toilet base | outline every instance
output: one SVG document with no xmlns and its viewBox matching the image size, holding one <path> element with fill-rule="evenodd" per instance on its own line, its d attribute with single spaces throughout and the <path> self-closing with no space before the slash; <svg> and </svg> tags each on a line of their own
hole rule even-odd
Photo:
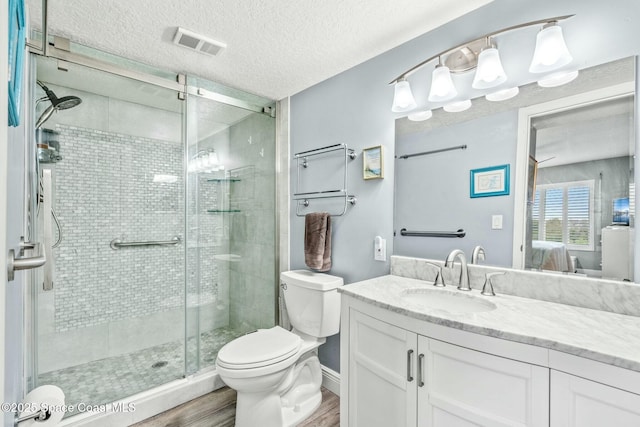
<svg viewBox="0 0 640 427">
<path fill-rule="evenodd" d="M 302 402 L 294 407 L 282 409 L 283 423 L 283 427 L 291 427 L 296 425 L 308 417 L 320 407 L 322 400 L 322 396 L 319 389 L 318 392 L 308 398 L 306 401 Z"/>
<path fill-rule="evenodd" d="M 300 358 L 297 364 L 288 369 L 279 387 L 274 390 L 254 393 L 237 389 L 236 420 L 236 427 L 293 427 L 308 417 L 321 405 L 322 397 L 320 389 L 322 377 L 319 360 L 314 353 L 307 353 Z"/>
</svg>

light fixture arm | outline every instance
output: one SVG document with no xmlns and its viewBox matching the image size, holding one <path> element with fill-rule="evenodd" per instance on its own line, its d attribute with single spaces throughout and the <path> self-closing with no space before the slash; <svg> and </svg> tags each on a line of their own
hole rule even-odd
<svg viewBox="0 0 640 427">
<path fill-rule="evenodd" d="M 459 50 L 477 41 L 485 39 L 489 39 L 494 36 L 517 29 L 543 24 L 549 24 L 565 20 L 576 15 L 572 14 L 570 15 L 566 15 L 528 22 L 504 28 L 484 35 L 475 39 L 466 42 L 438 53 L 414 66 L 397 77 L 393 80 L 389 82 L 389 85 L 395 84 L 399 81 L 408 77 L 416 71 L 435 59 L 438 58 L 440 64 L 442 55 L 447 55 Z"/>
</svg>

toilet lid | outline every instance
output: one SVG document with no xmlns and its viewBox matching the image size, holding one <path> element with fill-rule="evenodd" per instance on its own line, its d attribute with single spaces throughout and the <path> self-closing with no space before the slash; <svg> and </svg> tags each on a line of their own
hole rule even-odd
<svg viewBox="0 0 640 427">
<path fill-rule="evenodd" d="M 219 352 L 217 358 L 217 362 L 220 366 L 232 369 L 241 369 L 254 368 L 268 365 L 282 361 L 294 355 L 299 351 L 302 341 L 300 337 L 278 326 L 268 329 L 262 329 L 235 339 L 224 346 Z"/>
</svg>

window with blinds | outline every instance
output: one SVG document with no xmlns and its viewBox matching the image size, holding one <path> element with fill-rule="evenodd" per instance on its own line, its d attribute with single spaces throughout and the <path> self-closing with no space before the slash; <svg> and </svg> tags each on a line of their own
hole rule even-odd
<svg viewBox="0 0 640 427">
<path fill-rule="evenodd" d="M 547 241 L 566 243 L 567 249 L 582 250 L 594 250 L 594 217 L 593 212 L 594 194 L 594 180 L 581 181 L 541 185 L 537 186 L 532 207 L 532 233 L 533 239 Z"/>
</svg>

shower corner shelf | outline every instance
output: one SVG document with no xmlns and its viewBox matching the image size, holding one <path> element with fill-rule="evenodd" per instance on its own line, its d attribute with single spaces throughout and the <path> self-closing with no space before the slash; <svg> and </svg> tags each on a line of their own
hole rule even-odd
<svg viewBox="0 0 640 427">
<path fill-rule="evenodd" d="M 210 213 L 216 214 L 221 213 L 239 213 L 242 211 L 238 209 L 208 209 L 207 212 Z"/>
<path fill-rule="evenodd" d="M 296 160 L 297 182 L 298 190 L 300 186 L 300 177 L 301 167 L 305 169 L 309 166 L 308 157 L 324 154 L 336 151 L 342 151 L 344 156 L 343 169 L 343 185 L 341 189 L 326 190 L 322 191 L 298 192 L 293 193 L 293 200 L 296 200 L 296 216 L 301 217 L 306 215 L 301 212 L 301 208 L 308 207 L 311 199 L 332 198 L 338 198 L 342 199 L 343 205 L 341 213 L 332 213 L 331 216 L 341 216 L 345 214 L 347 210 L 348 204 L 355 205 L 357 201 L 356 196 L 349 194 L 347 187 L 347 162 L 356 158 L 356 155 L 353 149 L 349 149 L 346 144 L 336 144 L 328 146 L 301 152 L 293 154 Z"/>
<path fill-rule="evenodd" d="M 239 182 L 242 180 L 239 178 L 209 178 L 208 180 L 207 178 L 207 182 L 221 183 L 226 182 Z"/>
</svg>

